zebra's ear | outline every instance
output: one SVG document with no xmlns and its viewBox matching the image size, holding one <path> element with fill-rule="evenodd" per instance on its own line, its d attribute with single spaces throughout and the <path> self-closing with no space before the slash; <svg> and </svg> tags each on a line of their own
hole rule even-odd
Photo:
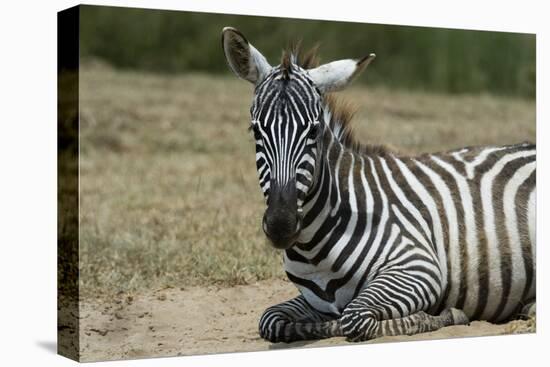
<svg viewBox="0 0 550 367">
<path fill-rule="evenodd" d="M 321 92 L 329 92 L 341 90 L 347 87 L 368 65 L 376 56 L 373 52 L 371 54 L 359 60 L 348 59 L 335 61 L 325 64 L 313 69 L 308 70 L 309 75 Z"/>
<path fill-rule="evenodd" d="M 229 66 L 237 76 L 254 84 L 258 84 L 269 72 L 272 68 L 263 55 L 247 41 L 243 34 L 236 29 L 231 27 L 225 27 L 222 31 L 222 47 Z"/>
</svg>

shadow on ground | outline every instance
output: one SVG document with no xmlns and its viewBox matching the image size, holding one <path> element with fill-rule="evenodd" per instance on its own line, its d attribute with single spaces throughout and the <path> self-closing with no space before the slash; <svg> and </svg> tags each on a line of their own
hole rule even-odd
<svg viewBox="0 0 550 367">
<path fill-rule="evenodd" d="M 57 342 L 55 341 L 37 341 L 36 344 L 43 349 L 51 353 L 57 354 Z"/>
</svg>

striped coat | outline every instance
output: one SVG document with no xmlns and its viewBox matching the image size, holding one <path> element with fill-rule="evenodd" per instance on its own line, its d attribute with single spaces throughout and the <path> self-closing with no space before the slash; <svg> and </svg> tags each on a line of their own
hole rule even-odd
<svg viewBox="0 0 550 367">
<path fill-rule="evenodd" d="M 254 135 L 259 183 L 268 205 L 261 224 L 272 245 L 284 251 L 284 265 L 288 278 L 301 290 L 298 297 L 267 308 L 260 318 L 259 329 L 261 337 L 274 342 L 344 336 L 351 341 L 366 340 L 385 335 L 411 334 L 433 330 L 449 325 L 466 324 L 471 319 L 503 321 L 535 307 L 535 250 L 536 154 L 534 145 L 527 143 L 509 146 L 464 148 L 449 152 L 412 157 L 402 156 L 383 147 L 359 144 L 350 130 L 351 111 L 331 97 L 330 92 L 345 88 L 374 58 L 374 54 L 358 60 L 341 60 L 318 66 L 312 53 L 301 58 L 297 52 L 284 52 L 280 65 L 274 67 L 234 28 L 225 28 L 222 33 L 222 45 L 229 67 L 240 77 L 255 85 L 250 128 Z"/>
<path fill-rule="evenodd" d="M 285 251 L 285 268 L 290 279 L 297 284 L 307 300 L 319 310 L 339 314 L 379 273 L 417 258 L 431 264 L 430 277 L 423 280 L 431 293 L 440 295 L 432 302 L 437 310 L 452 307 L 462 309 L 470 319 L 501 321 L 512 316 L 520 305 L 534 298 L 535 288 L 535 148 L 529 143 L 503 147 L 467 148 L 448 153 L 424 155 L 416 158 L 400 157 L 388 152 L 361 154 L 336 142 L 328 143 L 327 157 L 335 157 L 335 162 L 326 166 L 327 171 L 317 191 L 305 205 L 305 226 L 296 246 Z"/>
</svg>

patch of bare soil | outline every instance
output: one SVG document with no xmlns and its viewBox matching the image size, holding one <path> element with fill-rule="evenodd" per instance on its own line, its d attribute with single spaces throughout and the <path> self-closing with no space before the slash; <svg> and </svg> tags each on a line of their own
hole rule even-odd
<svg viewBox="0 0 550 367">
<path fill-rule="evenodd" d="M 186 289 L 165 289 L 135 296 L 121 295 L 110 300 L 86 301 L 81 304 L 80 344 L 82 361 L 110 360 L 183 355 L 252 351 L 310 346 L 315 347 L 346 344 L 345 338 L 334 338 L 321 341 L 271 344 L 260 338 L 257 330 L 258 320 L 263 310 L 269 306 L 289 299 L 297 294 L 297 290 L 287 282 L 278 280 L 231 288 L 197 287 Z M 435 339 L 497 335 L 530 331 L 535 328 L 531 321 L 514 321 L 508 324 L 497 325 L 486 322 L 475 321 L 468 326 L 451 326 L 432 332 L 410 336 L 386 337 L 373 340 L 366 343 Z"/>
</svg>

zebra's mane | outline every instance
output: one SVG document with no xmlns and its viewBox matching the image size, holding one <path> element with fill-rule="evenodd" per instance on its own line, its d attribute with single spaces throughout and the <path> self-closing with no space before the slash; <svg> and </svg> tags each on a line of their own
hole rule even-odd
<svg viewBox="0 0 550 367">
<path fill-rule="evenodd" d="M 386 155 L 392 152 L 390 148 L 384 145 L 374 144 L 370 144 L 358 141 L 354 132 L 352 125 L 352 118 L 358 109 L 349 102 L 328 93 L 324 98 L 324 118 L 333 134 L 343 146 L 361 155 Z"/>
<path fill-rule="evenodd" d="M 348 102 L 331 94 L 326 94 L 323 98 L 323 102 L 325 109 L 325 121 L 335 136 L 342 145 L 357 153 L 367 155 L 386 155 L 392 151 L 386 146 L 382 145 L 370 144 L 359 142 L 354 133 L 352 126 L 352 119 L 357 110 L 355 106 Z M 304 53 L 301 46 L 301 41 L 292 43 L 288 48 L 283 50 L 281 61 L 281 70 L 286 76 L 290 72 L 292 64 L 297 65 L 304 69 L 309 69 L 314 68 L 320 65 L 318 53 L 319 46 L 316 45 Z"/>
<path fill-rule="evenodd" d="M 303 51 L 300 40 L 292 43 L 285 49 L 283 51 L 280 64 L 281 66 L 281 70 L 289 72 L 292 64 L 297 65 L 304 69 L 314 68 L 320 65 L 318 54 L 319 45 L 316 45 L 307 51 Z"/>
</svg>

